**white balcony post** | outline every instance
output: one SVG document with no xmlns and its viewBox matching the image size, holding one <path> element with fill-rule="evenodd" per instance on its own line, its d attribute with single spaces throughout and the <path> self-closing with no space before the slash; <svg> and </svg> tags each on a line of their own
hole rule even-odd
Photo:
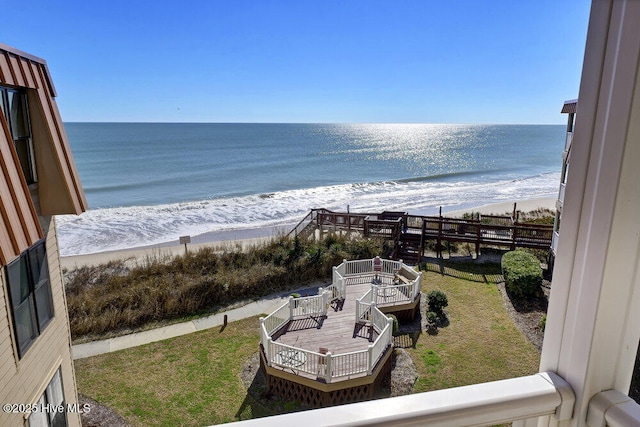
<svg viewBox="0 0 640 427">
<path fill-rule="evenodd" d="M 289 321 L 291 321 L 292 320 L 294 316 L 293 314 L 294 310 L 294 306 L 295 302 L 293 296 L 289 296 Z"/>
<path fill-rule="evenodd" d="M 391 318 L 387 318 L 387 324 L 389 328 L 388 333 L 387 345 L 391 345 L 391 344 L 393 340 L 393 321 Z"/>
<path fill-rule="evenodd" d="M 592 2 L 579 97 L 579 108 L 571 148 L 571 166 L 568 172 L 562 215 L 562 239 L 559 238 L 540 366 L 540 371 L 553 371 L 565 379 L 576 392 L 576 404 L 573 418 L 561 426 L 583 426 L 590 399 L 604 390 L 628 391 L 640 336 L 640 244 L 640 224 L 637 219 L 640 200 L 638 163 L 640 159 L 640 34 L 637 29 L 640 18 L 640 2 L 620 0 Z"/>
<path fill-rule="evenodd" d="M 325 377 L 326 383 L 330 383 L 332 379 L 332 354 L 329 350 L 326 355 L 325 362 L 326 360 L 326 368 Z"/>
<path fill-rule="evenodd" d="M 367 375 L 371 375 L 372 373 L 373 365 L 372 367 L 373 361 L 373 348 L 374 348 L 373 344 L 368 345 L 367 354 Z"/>
<path fill-rule="evenodd" d="M 267 337 L 267 344 L 265 347 L 265 354 L 268 367 L 269 366 L 271 366 L 272 339 L 271 337 Z"/>
</svg>

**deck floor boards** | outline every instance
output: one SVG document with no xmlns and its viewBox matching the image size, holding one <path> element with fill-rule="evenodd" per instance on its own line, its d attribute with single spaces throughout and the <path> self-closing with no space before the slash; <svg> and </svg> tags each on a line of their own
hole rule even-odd
<svg viewBox="0 0 640 427">
<path fill-rule="evenodd" d="M 356 300 L 364 295 L 371 287 L 370 283 L 355 285 L 346 286 L 346 298 L 341 310 L 336 311 L 333 306 L 329 308 L 326 318 L 305 318 L 291 321 L 274 341 L 317 353 L 320 348 L 326 348 L 333 354 L 338 354 L 364 350 L 375 341 L 377 334 L 372 328 L 361 327 L 355 323 Z"/>
</svg>

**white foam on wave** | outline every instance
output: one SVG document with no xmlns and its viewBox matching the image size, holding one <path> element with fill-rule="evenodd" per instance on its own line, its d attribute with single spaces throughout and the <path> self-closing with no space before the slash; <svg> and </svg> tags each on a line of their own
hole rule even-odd
<svg viewBox="0 0 640 427">
<path fill-rule="evenodd" d="M 434 214 L 439 207 L 466 206 L 476 206 L 519 199 L 554 196 L 558 192 L 559 173 L 549 173 L 527 178 L 478 183 L 471 181 L 445 182 L 389 182 L 327 186 L 278 192 L 266 195 L 255 195 L 162 205 L 113 208 L 90 210 L 79 216 L 58 216 L 57 221 L 61 255 L 66 256 L 116 250 L 175 241 L 182 235 L 198 235 L 207 232 L 237 230 L 275 226 L 297 222 L 312 208 L 344 210 L 349 204 L 351 211 L 372 212 L 387 210 L 417 211 Z"/>
</svg>

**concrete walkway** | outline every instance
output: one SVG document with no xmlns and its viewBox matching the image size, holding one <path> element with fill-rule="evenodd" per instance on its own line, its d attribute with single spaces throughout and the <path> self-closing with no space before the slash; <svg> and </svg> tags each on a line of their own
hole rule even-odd
<svg viewBox="0 0 640 427">
<path fill-rule="evenodd" d="M 317 294 L 319 286 L 328 286 L 328 284 L 314 286 L 285 292 L 269 296 L 240 307 L 221 312 L 205 317 L 149 330 L 103 340 L 89 342 L 72 346 L 72 356 L 74 360 L 94 356 L 163 340 L 223 325 L 225 315 L 229 316 L 227 321 L 231 322 L 255 316 L 263 313 L 267 314 L 274 311 L 285 303 L 291 293 L 310 294 Z"/>
</svg>

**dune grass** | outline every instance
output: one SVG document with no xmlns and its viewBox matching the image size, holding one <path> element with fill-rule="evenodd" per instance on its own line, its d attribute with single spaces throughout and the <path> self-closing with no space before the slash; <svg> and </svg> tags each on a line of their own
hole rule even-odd
<svg viewBox="0 0 640 427">
<path fill-rule="evenodd" d="M 97 339 L 103 334 L 121 331 L 128 332 L 157 322 L 209 314 L 219 308 L 245 300 L 249 300 L 329 277 L 333 267 L 345 259 L 371 258 L 382 253 L 382 242 L 360 237 L 331 234 L 317 241 L 304 241 L 280 237 L 244 250 L 240 248 L 206 248 L 170 259 L 147 259 L 131 269 L 124 260 L 90 267 L 84 267 L 65 273 L 65 288 L 69 313 L 71 333 L 74 340 L 87 336 Z"/>
<path fill-rule="evenodd" d="M 259 338 L 257 317 L 229 324 L 223 331 L 216 328 L 160 342 L 81 360 L 75 362 L 77 383 L 79 392 L 111 407 L 124 416 L 132 425 L 186 425 L 201 426 L 285 412 L 294 408 L 295 404 L 265 407 L 248 395 L 240 380 L 242 365 L 258 348 Z M 421 334 L 415 348 L 408 349 L 419 373 L 419 378 L 415 386 L 417 392 L 495 380 L 536 373 L 540 353 L 514 325 L 505 308 L 495 282 L 499 275 L 500 265 L 450 264 L 445 269 L 431 264 L 424 273 L 423 292 L 438 288 L 447 294 L 449 303 L 447 309 L 449 325 L 439 329 L 437 335 Z"/>
</svg>

